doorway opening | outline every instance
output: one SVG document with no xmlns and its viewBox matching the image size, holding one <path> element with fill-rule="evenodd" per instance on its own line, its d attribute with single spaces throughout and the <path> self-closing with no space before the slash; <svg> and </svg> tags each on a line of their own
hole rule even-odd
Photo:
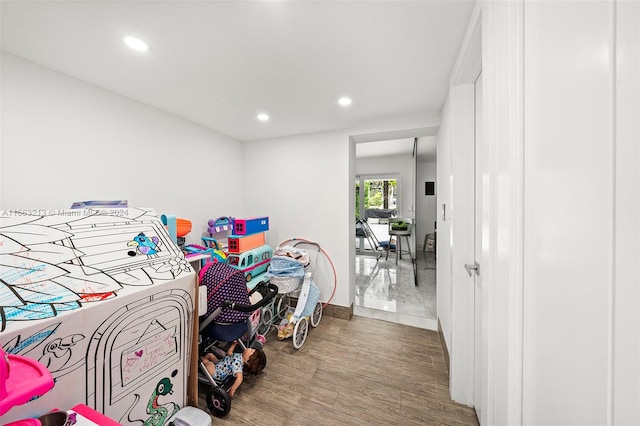
<svg viewBox="0 0 640 426">
<path fill-rule="evenodd" d="M 425 204 L 424 180 L 435 181 L 435 133 L 438 127 L 423 129 L 425 136 L 402 139 L 372 141 L 373 135 L 367 135 L 367 140 L 360 141 L 354 136 L 356 158 L 353 179 L 355 235 L 354 243 L 355 259 L 354 314 L 432 330 L 437 329 L 435 276 L 435 253 L 426 253 L 423 249 L 424 234 L 428 231 L 424 224 L 429 223 L 432 229 L 435 218 L 435 210 L 426 217 L 422 208 Z M 401 219 L 411 227 L 410 235 L 397 244 L 397 236 L 389 236 L 390 222 Z M 420 159 L 418 153 L 421 147 L 427 147 L 433 150 L 430 159 Z M 428 255 L 434 256 L 429 270 L 423 265 Z M 434 171 L 427 173 L 419 169 L 427 162 Z M 376 238 L 370 238 L 360 229 L 362 225 Z M 418 195 L 418 184 L 422 191 Z M 394 250 L 401 245 L 401 250 Z M 379 242 L 385 243 L 381 248 Z"/>
</svg>

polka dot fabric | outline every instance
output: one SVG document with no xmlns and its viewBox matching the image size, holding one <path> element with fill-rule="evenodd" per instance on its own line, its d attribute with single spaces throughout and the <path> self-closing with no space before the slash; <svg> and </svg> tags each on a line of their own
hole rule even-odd
<svg viewBox="0 0 640 426">
<path fill-rule="evenodd" d="M 239 270 L 224 263 L 216 262 L 207 264 L 206 269 L 201 270 L 201 285 L 206 285 L 208 298 L 207 307 L 207 315 L 211 314 L 221 305 L 223 301 L 231 301 L 239 304 L 250 305 L 246 280 L 243 273 Z M 248 313 L 240 312 L 227 308 L 215 318 L 215 322 L 222 323 L 235 323 L 245 321 L 252 313 Z"/>
</svg>

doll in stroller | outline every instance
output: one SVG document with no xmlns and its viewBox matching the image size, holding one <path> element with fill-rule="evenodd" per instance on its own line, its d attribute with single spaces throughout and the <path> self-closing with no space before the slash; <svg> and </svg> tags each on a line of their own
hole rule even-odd
<svg viewBox="0 0 640 426">
<path fill-rule="evenodd" d="M 230 392 L 235 392 L 242 380 L 244 373 L 258 374 L 266 365 L 266 357 L 262 349 L 262 336 L 258 335 L 257 330 L 261 320 L 261 308 L 272 301 L 278 291 L 277 286 L 264 282 L 260 283 L 249 292 L 244 274 L 239 270 L 224 263 L 212 262 L 205 265 L 200 272 L 200 285 L 207 285 L 207 313 L 200 317 L 200 378 L 210 386 L 206 394 L 207 407 L 215 417 L 224 417 L 229 413 L 231 406 Z M 215 365 L 217 362 L 226 363 L 229 368 Z M 243 374 L 243 364 L 246 368 Z"/>
</svg>

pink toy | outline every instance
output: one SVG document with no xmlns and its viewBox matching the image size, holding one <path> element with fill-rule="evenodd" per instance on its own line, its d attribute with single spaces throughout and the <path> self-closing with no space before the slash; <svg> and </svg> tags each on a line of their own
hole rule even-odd
<svg viewBox="0 0 640 426">
<path fill-rule="evenodd" d="M 77 413 L 77 425 L 84 424 L 90 421 L 93 424 L 103 426 L 122 426 L 121 424 L 111 419 L 99 412 L 83 404 L 79 404 L 71 408 L 70 413 Z M 81 420 L 85 420 L 85 422 L 81 424 Z"/>
<path fill-rule="evenodd" d="M 23 404 L 29 401 L 35 397 L 41 396 L 50 390 L 54 384 L 52 376 L 48 370 L 41 363 L 26 357 L 6 354 L 0 347 L 0 416 L 9 411 L 13 406 Z"/>
<path fill-rule="evenodd" d="M 27 418 L 29 419 L 24 419 L 4 425 L 7 426 L 42 426 L 42 424 L 39 419 L 31 418 Z"/>
</svg>

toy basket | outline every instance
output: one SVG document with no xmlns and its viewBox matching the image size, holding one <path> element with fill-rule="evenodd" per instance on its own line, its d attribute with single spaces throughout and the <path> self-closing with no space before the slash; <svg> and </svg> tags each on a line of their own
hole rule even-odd
<svg viewBox="0 0 640 426">
<path fill-rule="evenodd" d="M 271 277 L 270 282 L 274 284 L 278 287 L 278 293 L 290 293 L 298 290 L 303 282 L 303 279 L 298 277 Z"/>
<path fill-rule="evenodd" d="M 286 256 L 280 256 L 274 255 L 271 260 L 269 268 L 264 276 L 270 280 L 270 282 L 278 286 L 279 293 L 289 293 L 298 290 L 303 281 L 305 273 L 305 267 L 300 261 Z"/>
</svg>

